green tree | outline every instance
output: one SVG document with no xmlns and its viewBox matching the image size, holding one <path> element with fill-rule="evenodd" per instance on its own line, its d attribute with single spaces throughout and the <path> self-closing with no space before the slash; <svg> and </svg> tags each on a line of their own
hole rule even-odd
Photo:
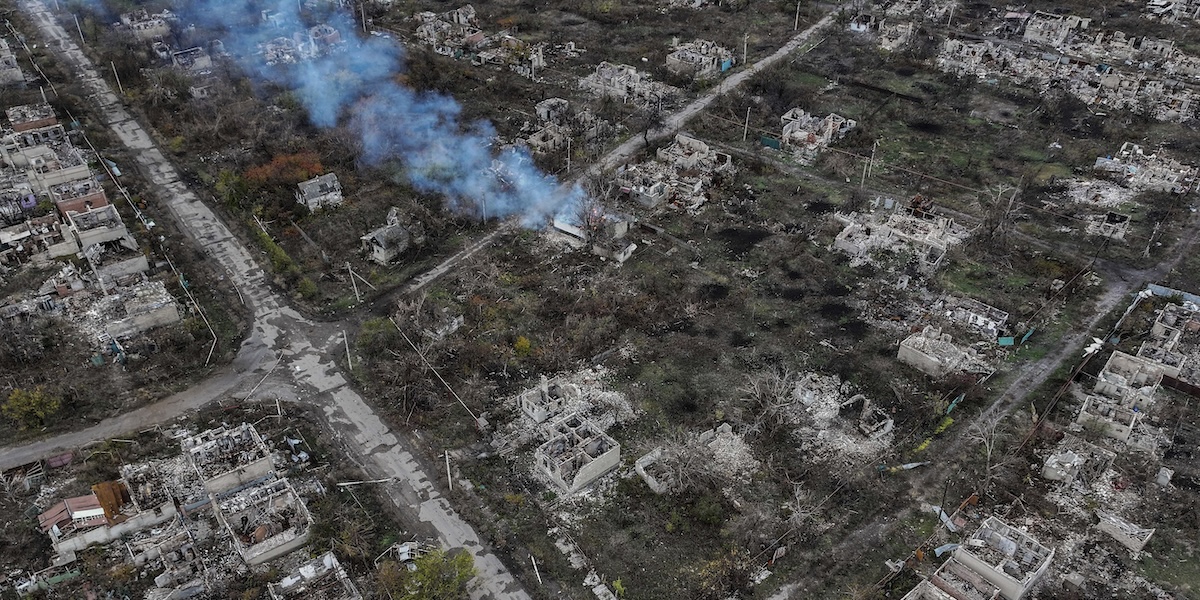
<svg viewBox="0 0 1200 600">
<path fill-rule="evenodd" d="M 53 416 L 59 411 L 61 403 L 59 398 L 49 393 L 42 386 L 38 386 L 32 390 L 14 389 L 0 408 L 5 415 L 19 424 L 21 428 L 35 428 L 44 426 L 49 418 Z"/>
<path fill-rule="evenodd" d="M 467 551 L 461 551 L 451 555 L 441 549 L 437 549 L 415 560 L 416 570 L 410 571 L 393 561 L 388 561 L 380 565 L 376 578 L 379 587 L 394 600 L 461 600 L 467 598 L 466 586 L 469 581 L 476 573 L 472 556 Z"/>
</svg>

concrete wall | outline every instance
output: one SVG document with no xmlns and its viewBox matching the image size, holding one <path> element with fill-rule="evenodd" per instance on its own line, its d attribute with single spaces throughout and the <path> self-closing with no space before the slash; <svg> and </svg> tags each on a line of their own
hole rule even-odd
<svg viewBox="0 0 1200 600">
<path fill-rule="evenodd" d="M 254 462 L 232 471 L 227 472 L 208 479 L 204 482 L 205 487 L 210 493 L 217 494 L 239 487 L 263 478 L 270 474 L 274 469 L 269 455 Z"/>
<path fill-rule="evenodd" d="M 62 242 L 52 245 L 47 248 L 47 253 L 50 258 L 56 258 L 73 255 L 79 252 L 80 249 L 75 239 L 68 234 L 68 237 Z"/>
<path fill-rule="evenodd" d="M 144 272 L 150 269 L 147 256 L 141 255 L 115 263 L 106 265 L 98 269 L 100 277 L 108 281 L 129 275 Z"/>
<path fill-rule="evenodd" d="M 585 487 L 600 477 L 618 466 L 620 459 L 620 444 L 615 444 L 610 450 L 593 459 L 577 471 L 569 487 L 570 491 L 574 492 Z"/>
<path fill-rule="evenodd" d="M 1025 586 L 998 569 L 980 559 L 965 549 L 961 547 L 954 551 L 954 558 L 989 582 L 997 587 L 1006 600 L 1019 600 L 1025 592 Z"/>
<path fill-rule="evenodd" d="M 43 173 L 38 173 L 35 171 L 29 171 L 29 180 L 31 184 L 45 193 L 49 193 L 49 188 L 74 181 L 87 178 L 91 176 L 90 168 L 86 164 L 82 164 L 67 168 L 54 170 Z"/>
<path fill-rule="evenodd" d="M 911 347 L 905 343 L 901 343 L 898 350 L 897 357 L 899 361 L 909 365 L 933 377 L 939 377 L 945 375 L 949 369 L 948 365 L 943 364 L 937 357 L 929 355 Z"/>
<path fill-rule="evenodd" d="M 168 521 L 176 516 L 176 509 L 172 503 L 164 503 L 157 511 L 153 510 L 143 511 L 123 522 L 110 526 L 96 528 L 57 542 L 53 544 L 56 551 L 60 555 L 71 552 L 78 552 L 92 545 L 110 543 L 120 538 L 143 530 Z"/>
<path fill-rule="evenodd" d="M 100 226 L 84 231 L 77 231 L 77 236 L 81 246 L 84 248 L 97 244 L 122 239 L 128 235 L 128 231 L 123 224 L 112 226 Z"/>
<path fill-rule="evenodd" d="M 106 327 L 106 331 L 111 337 L 116 338 L 132 335 L 160 326 L 176 323 L 181 319 L 176 303 L 168 303 L 154 310 L 131 317 L 112 322 Z"/>
<path fill-rule="evenodd" d="M 252 565 L 260 565 L 290 553 L 302 547 L 306 544 L 308 536 L 308 528 L 303 533 L 298 535 L 293 538 L 274 546 L 267 550 L 252 556 L 245 555 L 255 551 L 255 547 L 249 548 L 243 556 L 248 564 Z M 262 542 L 264 544 L 271 543 L 271 539 Z"/>
</svg>

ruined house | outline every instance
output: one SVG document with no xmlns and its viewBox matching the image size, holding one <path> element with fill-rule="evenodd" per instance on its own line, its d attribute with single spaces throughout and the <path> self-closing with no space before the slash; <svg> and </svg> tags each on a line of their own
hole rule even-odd
<svg viewBox="0 0 1200 600">
<path fill-rule="evenodd" d="M 553 425 L 550 439 L 537 448 L 534 453 L 535 463 L 539 471 L 548 477 L 562 492 L 570 494 L 579 491 L 616 467 L 620 461 L 620 445 L 587 419 L 577 414 L 568 414 Z"/>
<path fill-rule="evenodd" d="M 1183 304 L 1169 303 L 1159 312 L 1147 338 L 1139 348 L 1136 356 L 1157 362 L 1163 370 L 1162 384 L 1195 396 L 1200 382 L 1200 307 L 1186 300 Z"/>
<path fill-rule="evenodd" d="M 121 288 L 114 296 L 123 310 L 111 317 L 104 328 L 110 339 L 125 339 L 145 332 L 154 328 L 179 322 L 182 318 L 175 298 L 167 291 L 162 281 L 152 280 Z"/>
<path fill-rule="evenodd" d="M 204 559 L 198 550 L 195 536 L 188 530 L 179 531 L 173 526 L 160 542 L 158 536 L 151 536 L 151 540 L 159 542 L 139 554 L 134 554 L 133 561 L 134 565 L 144 565 L 151 561 L 158 561 L 164 570 L 153 579 L 156 587 L 147 593 L 147 600 L 175 600 L 193 597 L 211 591 L 207 576 L 207 569 Z M 140 539 L 136 544 L 143 546 Z"/>
<path fill-rule="evenodd" d="M 0 85 L 7 85 L 24 81 L 24 75 L 17 61 L 17 57 L 10 48 L 8 43 L 4 38 L 0 38 Z"/>
<path fill-rule="evenodd" d="M 104 205 L 79 212 L 67 212 L 67 219 L 80 247 L 85 250 L 94 245 L 113 243 L 130 250 L 137 250 L 138 246 L 136 240 L 128 230 L 114 205 Z"/>
<path fill-rule="evenodd" d="M 39 526 L 49 536 L 60 561 L 72 561 L 76 553 L 92 545 L 107 544 L 133 533 L 151 528 L 173 519 L 177 513 L 176 507 L 168 503 L 143 511 L 132 503 L 128 489 L 119 480 L 95 484 L 90 495 L 67 499 L 52 506 L 39 516 Z"/>
<path fill-rule="evenodd" d="M 1097 157 L 1093 168 L 1096 172 L 1110 176 L 1132 189 L 1169 192 L 1179 194 L 1188 194 L 1194 185 L 1199 171 L 1196 167 L 1186 165 L 1158 153 L 1149 154 L 1138 144 L 1126 142 L 1114 156 Z"/>
<path fill-rule="evenodd" d="M 1074 31 L 1087 29 L 1091 22 L 1091 18 L 1083 18 L 1072 15 L 1062 15 L 1038 11 L 1027 21 L 1023 37 L 1024 42 L 1055 47 L 1063 46 Z"/>
<path fill-rule="evenodd" d="M 248 565 L 258 565 L 276 559 L 301 547 L 306 543 L 313 520 L 304 502 L 297 494 L 287 479 L 274 479 L 224 497 L 217 505 L 219 519 L 232 537 L 234 548 Z"/>
<path fill-rule="evenodd" d="M 558 378 L 548 379 L 543 376 L 537 386 L 518 395 L 518 404 L 521 410 L 525 415 L 536 423 L 542 423 L 551 418 L 558 416 L 563 410 L 581 397 L 581 391 L 578 385 L 563 381 Z"/>
<path fill-rule="evenodd" d="M 665 147 L 658 149 L 656 155 L 658 160 L 680 170 L 697 170 L 711 174 L 726 173 L 733 169 L 732 158 L 729 154 L 711 149 L 706 143 L 682 133 L 675 135 L 673 143 Z"/>
<path fill-rule="evenodd" d="M 213 65 L 211 58 L 208 53 L 204 48 L 196 47 L 174 52 L 171 55 L 172 64 L 177 68 L 184 71 L 193 72 L 203 72 L 211 69 Z"/>
<path fill-rule="evenodd" d="M 618 167 L 615 180 L 621 192 L 628 195 L 634 200 L 647 207 L 654 208 L 669 198 L 672 192 L 670 184 L 665 180 L 666 174 L 649 168 L 644 164 L 629 164 Z"/>
<path fill-rule="evenodd" d="M 728 70 L 734 66 L 734 59 L 731 51 L 708 40 L 698 40 L 681 44 L 676 41 L 671 52 L 667 55 L 666 62 L 667 68 L 674 73 L 681 75 L 690 75 L 695 79 L 704 79 Z"/>
<path fill-rule="evenodd" d="M 679 93 L 676 88 L 654 81 L 647 75 L 638 71 L 634 66 L 602 62 L 597 67 L 595 72 L 580 80 L 580 88 L 599 96 L 611 97 L 626 103 L 631 103 L 641 106 L 660 106 L 665 102 L 669 102 Z"/>
<path fill-rule="evenodd" d="M 912 37 L 915 30 L 915 25 L 911 22 L 901 22 L 897 23 L 885 22 L 879 29 L 878 40 L 878 44 L 880 48 L 886 51 L 895 51 L 908 44 Z"/>
<path fill-rule="evenodd" d="M 436 53 L 446 56 L 459 57 L 464 51 L 472 49 L 484 41 L 486 35 L 478 27 L 475 9 L 469 4 L 457 9 L 439 14 L 427 11 L 416 14 L 414 18 L 419 22 L 415 37 L 422 43 L 431 46 Z"/>
<path fill-rule="evenodd" d="M 1118 241 L 1124 240 L 1124 237 L 1130 226 L 1131 222 L 1131 216 L 1111 211 L 1101 215 L 1092 215 L 1088 217 L 1087 225 L 1085 230 L 1088 235 L 1098 236 Z"/>
<path fill-rule="evenodd" d="M 268 584 L 268 590 L 271 600 L 361 600 L 362 596 L 331 550 L 301 565 L 277 582 Z"/>
<path fill-rule="evenodd" d="M 873 256 L 882 251 L 911 254 L 921 272 L 927 275 L 936 272 L 949 249 L 965 241 L 968 236 L 967 230 L 948 217 L 928 216 L 928 212 L 895 211 L 884 218 L 877 213 L 843 215 L 838 213 L 835 217 L 846 225 L 835 238 L 831 248 L 849 254 L 852 265 L 864 264 L 873 260 Z"/>
<path fill-rule="evenodd" d="M 208 430 L 183 439 L 181 445 L 196 473 L 208 491 L 217 494 L 266 478 L 275 473 L 270 451 L 252 424 L 243 423 L 233 428 L 220 427 Z"/>
<path fill-rule="evenodd" d="M 1115 453 L 1099 447 L 1071 434 L 1067 433 L 1055 449 L 1047 458 L 1040 473 L 1044 478 L 1069 484 L 1081 479 L 1086 486 L 1094 481 L 1110 467 L 1115 459 Z"/>
<path fill-rule="evenodd" d="M 398 208 L 392 207 L 389 211 L 387 217 L 387 224 L 365 235 L 360 238 L 362 252 L 367 255 L 370 259 L 380 265 L 387 266 L 399 256 L 411 245 L 420 245 L 424 243 L 423 228 L 418 224 L 407 226 L 401 222 Z"/>
<path fill-rule="evenodd" d="M 805 164 L 811 164 L 822 150 L 833 142 L 843 137 L 856 126 L 856 121 L 832 113 L 824 118 L 817 117 L 798 107 L 790 110 L 781 117 L 782 129 L 782 144 L 792 151 L 798 161 Z"/>
<path fill-rule="evenodd" d="M 1126 520 L 1114 514 L 1098 510 L 1094 512 L 1099 520 L 1096 526 L 1098 530 L 1108 534 L 1120 543 L 1136 553 L 1141 551 L 1149 541 L 1155 530 L 1141 527 Z"/>
<path fill-rule="evenodd" d="M 915 368 L 930 376 L 939 378 L 955 372 L 982 374 L 990 373 L 992 369 L 978 354 L 974 348 L 964 348 L 954 344 L 950 335 L 942 333 L 940 329 L 932 326 L 926 326 L 921 332 L 912 334 L 900 342 L 897 356 L 898 360 Z"/>
<path fill-rule="evenodd" d="M 568 115 L 569 106 L 569 102 L 563 98 L 552 97 L 538 102 L 535 106 L 535 113 L 537 118 L 540 123 L 561 123 L 564 118 Z"/>
<path fill-rule="evenodd" d="M 151 14 L 142 9 L 133 12 L 120 15 L 120 22 L 124 29 L 132 34 L 136 39 L 145 41 L 164 38 L 171 34 L 170 21 L 175 19 L 174 15 L 168 10 L 155 14 Z"/>
<path fill-rule="evenodd" d="M 923 580 L 905 595 L 901 600 L 960 600 L 942 589 L 935 583 L 931 580 Z M 999 597 L 998 591 L 993 591 L 991 595 L 987 595 L 979 596 L 980 600 L 993 600 Z"/>
<path fill-rule="evenodd" d="M 1020 600 L 1038 581 L 1050 566 L 1056 551 L 1043 545 L 1027 533 L 1008 524 L 995 517 L 988 517 L 976 531 L 961 545 L 953 551 L 952 559 L 998 590 L 1001 596 L 1007 600 Z M 960 571 L 965 580 L 969 573 Z"/>
<path fill-rule="evenodd" d="M 534 154 L 546 154 L 561 151 L 568 147 L 571 134 L 570 129 L 560 124 L 551 122 L 546 124 L 526 138 L 525 143 Z"/>
<path fill-rule="evenodd" d="M 961 296 L 947 296 L 941 303 L 941 308 L 949 318 L 964 324 L 992 338 L 997 337 L 1006 325 L 1009 313 L 969 297 Z"/>
<path fill-rule="evenodd" d="M 335 173 L 328 173 L 299 183 L 296 198 L 297 202 L 303 204 L 311 211 L 315 211 L 328 208 L 333 208 L 341 205 L 343 201 L 342 187 Z"/>
</svg>

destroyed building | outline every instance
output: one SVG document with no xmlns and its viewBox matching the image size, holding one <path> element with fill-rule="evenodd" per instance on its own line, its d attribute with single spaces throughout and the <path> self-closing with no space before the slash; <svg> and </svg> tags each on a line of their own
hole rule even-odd
<svg viewBox="0 0 1200 600">
<path fill-rule="evenodd" d="M 633 220 L 623 216 L 610 214 L 598 210 L 590 214 L 579 216 L 584 221 L 577 225 L 566 216 L 554 217 L 550 223 L 550 231 L 573 247 L 579 248 L 590 247 L 591 253 L 604 259 L 611 259 L 620 264 L 625 262 L 637 248 L 637 244 L 626 238 Z"/>
<path fill-rule="evenodd" d="M 580 80 L 580 88 L 599 96 L 611 97 L 626 103 L 631 103 L 642 107 L 657 106 L 670 102 L 678 95 L 679 89 L 654 81 L 647 75 L 638 71 L 634 66 L 602 62 L 597 66 L 596 71 Z"/>
<path fill-rule="evenodd" d="M 234 548 L 248 565 L 258 565 L 276 559 L 301 547 L 306 543 L 313 520 L 304 502 L 297 494 L 287 479 L 274 479 L 226 496 L 217 504 L 219 518 L 232 537 Z"/>
<path fill-rule="evenodd" d="M 157 560 L 163 571 L 154 577 L 155 588 L 147 593 L 146 600 L 176 600 L 193 597 L 211 591 L 207 566 L 197 546 L 197 538 L 191 531 L 177 527 L 170 527 L 164 535 L 157 536 L 153 535 L 147 540 L 134 542 L 140 549 L 147 542 L 159 542 L 132 556 L 135 565 L 144 565 Z"/>
<path fill-rule="evenodd" d="M 1129 38 L 1115 35 L 1103 39 L 1104 50 L 1097 50 L 1091 42 L 1072 43 L 1061 50 L 1063 54 L 991 41 L 945 40 L 935 62 L 939 69 L 961 76 L 970 76 L 985 80 L 1001 75 L 1036 89 L 1046 90 L 1059 86 L 1086 104 L 1103 105 L 1114 109 L 1144 112 L 1157 120 L 1181 122 L 1191 119 L 1195 111 L 1196 96 L 1189 85 L 1170 76 L 1157 78 L 1154 72 L 1166 73 L 1168 69 L 1186 69 L 1187 61 L 1168 45 L 1143 41 L 1134 60 L 1110 56 L 1130 46 Z M 1137 70 L 1122 70 L 1113 66 L 1131 64 L 1140 59 Z M 1104 57 L 1095 59 L 1087 58 L 1087 54 L 1097 52 Z"/>
<path fill-rule="evenodd" d="M 915 24 L 911 22 L 902 22 L 898 23 L 886 22 L 879 27 L 878 44 L 880 48 L 886 51 L 895 51 L 908 44 L 912 37 L 916 28 Z"/>
<path fill-rule="evenodd" d="M 392 206 L 389 210 L 387 217 L 387 224 L 361 237 L 361 251 L 365 254 L 374 262 L 383 266 L 389 265 L 411 245 L 422 245 L 425 240 L 423 229 L 419 224 L 408 225 L 402 224 L 398 208 Z"/>
<path fill-rule="evenodd" d="M 116 481 L 98 483 L 92 487 L 92 494 L 64 500 L 52 506 L 39 516 L 39 526 L 51 539 L 52 546 L 58 555 L 57 563 L 74 561 L 76 553 L 92 545 L 107 544 L 120 539 L 124 536 L 162 524 L 174 518 L 177 513 L 176 507 L 170 503 L 147 510 L 142 510 L 132 504 L 129 492 L 123 483 Z"/>
<path fill-rule="evenodd" d="M 953 545 L 952 555 L 929 577 L 904 596 L 904 600 L 1020 600 L 1034 587 L 1049 568 L 1056 551 L 1046 547 L 1025 532 L 1010 525 L 995 517 L 988 517 L 964 543 Z"/>
<path fill-rule="evenodd" d="M 682 133 L 676 135 L 672 143 L 656 151 L 657 161 L 623 165 L 617 169 L 615 179 L 622 193 L 649 207 L 655 207 L 666 201 L 672 201 L 694 213 L 707 201 L 707 190 L 718 177 L 726 177 L 734 172 L 731 155 L 711 149 L 708 144 Z"/>
<path fill-rule="evenodd" d="M 1135 552 L 1140 552 L 1150 540 L 1155 530 L 1141 527 L 1115 515 L 1098 509 L 1095 514 L 1099 520 L 1096 528 L 1100 531 L 1106 533 L 1126 547 Z"/>
<path fill-rule="evenodd" d="M 754 456 L 743 435 L 735 432 L 727 422 L 716 427 L 699 433 L 688 433 L 680 445 L 655 448 L 635 461 L 635 471 L 656 494 L 664 494 L 676 489 L 679 483 L 670 469 L 664 467 L 663 462 L 677 462 L 680 453 L 687 455 L 699 452 L 699 456 L 724 478 L 739 485 L 748 485 L 753 475 L 762 465 Z"/>
<path fill-rule="evenodd" d="M 6 85 L 25 81 L 25 77 L 18 63 L 16 56 L 10 47 L 6 39 L 0 37 L 0 85 Z"/>
<path fill-rule="evenodd" d="M 1195 184 L 1198 172 L 1196 167 L 1186 165 L 1158 153 L 1149 154 L 1138 144 L 1125 142 L 1115 155 L 1097 157 L 1093 168 L 1098 173 L 1105 174 L 1122 183 L 1129 188 L 1140 191 L 1158 191 L 1185 194 L 1189 193 Z"/>
<path fill-rule="evenodd" d="M 120 23 L 126 31 L 133 35 L 136 39 L 145 41 L 164 38 L 170 35 L 171 31 L 170 21 L 175 20 L 175 15 L 168 10 L 153 15 L 142 9 L 120 15 Z"/>
<path fill-rule="evenodd" d="M 432 47 L 436 53 L 446 56 L 460 57 L 463 51 L 474 47 L 483 41 L 485 34 L 478 28 L 475 9 L 470 4 L 442 14 L 425 11 L 417 14 L 413 17 L 419 23 L 415 37 L 421 42 Z"/>
<path fill-rule="evenodd" d="M 182 318 L 175 297 L 168 292 L 161 281 L 152 280 L 121 288 L 114 296 L 119 304 L 121 311 L 110 314 L 111 318 L 104 328 L 110 339 L 126 339 L 154 328 L 179 322 Z"/>
<path fill-rule="evenodd" d="M 995 517 L 989 517 L 967 541 L 953 551 L 952 557 L 996 587 L 1006 600 L 1020 600 L 1037 582 L 1049 567 L 1055 552 L 1040 543 L 1027 533 L 1008 524 Z"/>
<path fill-rule="evenodd" d="M 570 406 L 581 398 L 581 392 L 579 386 L 559 379 L 548 379 L 543 375 L 538 385 L 518 395 L 518 404 L 522 412 L 530 419 L 537 423 L 543 423 L 548 419 L 562 413 L 564 409 Z"/>
<path fill-rule="evenodd" d="M 674 167 L 679 170 L 697 170 L 712 174 L 717 174 L 731 171 L 733 167 L 731 155 L 711 149 L 708 144 L 685 134 L 681 133 L 675 135 L 673 143 L 658 149 L 656 153 L 658 160 Z"/>
<path fill-rule="evenodd" d="M 930 216 L 927 211 L 894 211 L 885 217 L 880 213 L 835 215 L 846 226 L 835 238 L 831 248 L 849 254 L 852 265 L 860 265 L 872 261 L 874 255 L 881 252 L 906 253 L 912 255 L 920 271 L 927 275 L 936 272 L 949 249 L 965 241 L 968 236 L 967 230 L 948 217 Z"/>
<path fill-rule="evenodd" d="M 268 584 L 268 590 L 271 600 L 362 600 L 362 596 L 331 550 L 301 565 L 277 582 Z"/>
<path fill-rule="evenodd" d="M 696 79 L 704 79 L 726 71 L 733 67 L 734 59 L 731 51 L 711 41 L 702 39 L 686 43 L 673 42 L 672 51 L 667 55 L 666 62 L 667 69 L 679 75 L 689 75 Z"/>
<path fill-rule="evenodd" d="M 271 454 L 258 432 L 252 425 L 244 423 L 233 428 L 219 427 L 183 439 L 181 444 L 198 476 L 208 491 L 215 494 L 224 492 L 270 476 L 274 471 Z"/>
<path fill-rule="evenodd" d="M 1131 224 L 1131 216 L 1110 211 L 1102 215 L 1092 215 L 1088 217 L 1087 224 L 1085 231 L 1089 235 L 1097 236 L 1119 241 L 1123 240 Z"/>
<path fill-rule="evenodd" d="M 305 206 L 311 211 L 315 211 L 340 206 L 343 201 L 342 187 L 335 173 L 328 173 L 299 183 L 295 201 Z"/>
<path fill-rule="evenodd" d="M 562 491 L 569 494 L 579 491 L 616 467 L 620 461 L 620 445 L 587 419 L 576 414 L 567 414 L 552 426 L 550 439 L 537 448 L 534 453 L 535 463 L 539 471 L 546 476 Z"/>
<path fill-rule="evenodd" d="M 790 110 L 781 117 L 782 129 L 782 144 L 793 152 L 797 160 L 804 164 L 811 164 L 822 150 L 835 141 L 842 138 L 857 125 L 856 121 L 832 113 L 824 118 L 819 118 L 798 107 Z"/>
<path fill-rule="evenodd" d="M 947 296 L 940 304 L 940 308 L 948 318 L 966 325 L 992 338 L 996 338 L 1006 325 L 1009 313 L 969 297 L 961 296 Z"/>
<path fill-rule="evenodd" d="M 211 69 L 213 65 L 211 58 L 205 49 L 198 47 L 194 47 L 184 50 L 176 51 L 171 54 L 172 64 L 177 68 L 185 71 L 196 72 L 203 72 Z"/>
<path fill-rule="evenodd" d="M 1097 446 L 1068 433 L 1047 458 L 1040 473 L 1044 478 L 1069 485 L 1078 480 L 1089 486 L 1111 467 L 1116 455 L 1111 451 Z"/>
<path fill-rule="evenodd" d="M 1026 23 L 1023 38 L 1024 42 L 1056 47 L 1064 46 L 1072 32 L 1086 30 L 1092 19 L 1079 17 L 1072 15 L 1062 15 L 1037 11 Z"/>
<path fill-rule="evenodd" d="M 897 354 L 898 360 L 915 368 L 930 376 L 939 378 L 957 372 L 976 374 L 990 374 L 992 369 L 973 347 L 962 347 L 953 343 L 950 334 L 942 333 L 941 329 L 930 325 L 924 327 L 921 332 L 912 334 L 900 342 Z"/>
</svg>

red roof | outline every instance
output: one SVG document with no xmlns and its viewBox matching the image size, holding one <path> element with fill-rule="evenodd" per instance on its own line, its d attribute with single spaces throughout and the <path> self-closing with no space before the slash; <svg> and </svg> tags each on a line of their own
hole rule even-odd
<svg viewBox="0 0 1200 600">
<path fill-rule="evenodd" d="M 97 497 L 93 494 L 83 496 L 68 498 L 55 504 L 39 516 L 39 524 L 42 530 L 48 532 L 56 525 L 62 526 L 74 520 L 80 512 L 102 511 L 102 507 Z M 105 524 L 106 522 L 102 514 L 98 517 L 91 517 L 80 524 L 85 527 L 93 527 Z"/>
</svg>

